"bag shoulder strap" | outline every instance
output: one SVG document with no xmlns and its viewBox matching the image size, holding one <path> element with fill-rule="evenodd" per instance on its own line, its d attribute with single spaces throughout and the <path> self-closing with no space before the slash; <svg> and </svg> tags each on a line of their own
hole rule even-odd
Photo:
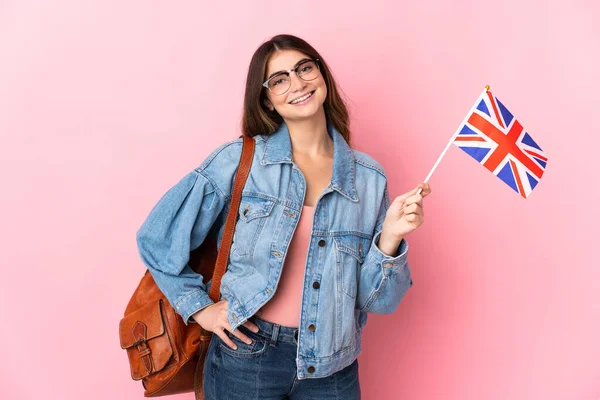
<svg viewBox="0 0 600 400">
<path fill-rule="evenodd" d="M 233 187 L 231 204 L 228 212 L 220 245 L 217 256 L 215 268 L 209 293 L 209 296 L 213 302 L 218 302 L 220 298 L 220 288 L 222 276 L 225 273 L 228 262 L 230 250 L 237 220 L 238 210 L 241 202 L 242 192 L 251 168 L 255 147 L 255 141 L 253 138 L 243 135 L 243 143 L 242 152 Z"/>
</svg>

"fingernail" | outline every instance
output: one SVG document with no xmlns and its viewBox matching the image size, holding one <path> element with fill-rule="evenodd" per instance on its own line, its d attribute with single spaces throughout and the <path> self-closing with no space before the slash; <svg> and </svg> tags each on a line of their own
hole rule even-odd
<svg viewBox="0 0 600 400">
<path fill-rule="evenodd" d="M 250 339 L 247 340 L 249 341 L 245 342 L 250 345 L 251 343 L 252 345 L 252 340 Z"/>
<path fill-rule="evenodd" d="M 258 333 L 259 332 L 259 328 L 257 327 L 256 326 L 253 330 L 254 333 Z"/>
<path fill-rule="evenodd" d="M 237 345 L 234 345 L 233 348 L 235 350 L 237 350 Z"/>
</svg>

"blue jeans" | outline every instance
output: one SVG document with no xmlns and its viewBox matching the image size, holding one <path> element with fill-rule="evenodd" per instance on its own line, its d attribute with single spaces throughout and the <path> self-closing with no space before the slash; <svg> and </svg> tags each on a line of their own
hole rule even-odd
<svg viewBox="0 0 600 400">
<path fill-rule="evenodd" d="M 217 335 L 213 335 L 206 358 L 204 372 L 204 392 L 206 400 L 298 399 L 307 400 L 337 399 L 350 400 L 360 400 L 360 391 L 357 360 L 347 367 L 327 377 L 298 380 L 296 375 L 297 329 L 274 324 L 256 317 L 250 318 L 259 328 L 259 333 L 254 333 L 242 326 L 238 328 L 254 342 L 249 345 L 227 332 L 228 335 L 238 347 L 236 351 L 227 346 Z"/>
</svg>

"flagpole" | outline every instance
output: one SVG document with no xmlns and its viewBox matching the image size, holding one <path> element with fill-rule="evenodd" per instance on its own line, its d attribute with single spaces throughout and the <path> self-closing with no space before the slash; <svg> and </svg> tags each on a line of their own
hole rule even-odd
<svg viewBox="0 0 600 400">
<path fill-rule="evenodd" d="M 432 168 L 427 176 L 424 181 L 424 183 L 427 183 L 440 163 L 442 159 L 460 132 L 461 129 L 467 121 L 471 113 L 469 112 L 465 117 L 458 127 L 454 134 L 449 141 L 439 157 Z M 490 88 L 488 84 L 483 91 L 477 99 L 471 110 L 477 106 L 479 102 L 483 95 L 489 91 Z M 420 188 L 416 194 L 421 194 L 422 189 Z"/>
</svg>

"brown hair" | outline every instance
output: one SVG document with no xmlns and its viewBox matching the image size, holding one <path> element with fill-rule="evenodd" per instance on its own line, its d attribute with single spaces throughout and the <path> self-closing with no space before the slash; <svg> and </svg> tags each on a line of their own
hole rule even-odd
<svg viewBox="0 0 600 400">
<path fill-rule="evenodd" d="M 320 70 L 327 87 L 327 95 L 323 105 L 327 119 L 342 135 L 348 144 L 350 141 L 349 116 L 345 102 L 341 97 L 331 72 L 322 56 L 310 45 L 305 41 L 293 35 L 282 34 L 276 36 L 265 42 L 256 50 L 250 62 L 246 83 L 244 101 L 244 110 L 242 120 L 242 130 L 244 135 L 252 137 L 258 134 L 270 134 L 276 131 L 283 122 L 282 117 L 275 110 L 271 111 L 265 106 L 264 101 L 266 97 L 265 89 L 262 85 L 265 79 L 267 64 L 271 56 L 277 51 L 289 49 L 299 51 L 311 58 L 318 58 Z"/>
</svg>

